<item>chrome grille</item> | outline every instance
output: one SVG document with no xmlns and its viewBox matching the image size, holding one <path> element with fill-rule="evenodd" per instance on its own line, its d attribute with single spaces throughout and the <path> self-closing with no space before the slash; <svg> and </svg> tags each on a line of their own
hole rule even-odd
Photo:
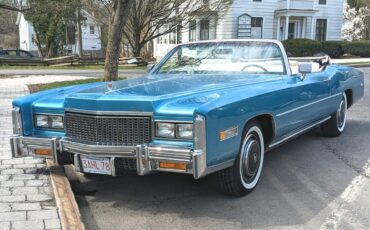
<svg viewBox="0 0 370 230">
<path fill-rule="evenodd" d="M 131 116 L 100 115 L 96 115 L 73 113 L 67 112 L 65 115 L 66 136 L 77 142 L 86 143 L 90 143 L 100 145 L 134 146 L 140 144 L 149 143 L 151 139 L 151 117 Z"/>
</svg>

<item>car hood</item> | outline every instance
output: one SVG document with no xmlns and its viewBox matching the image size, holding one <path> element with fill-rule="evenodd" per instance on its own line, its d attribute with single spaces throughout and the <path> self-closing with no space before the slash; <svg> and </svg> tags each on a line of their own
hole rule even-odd
<svg viewBox="0 0 370 230">
<path fill-rule="evenodd" d="M 52 104 L 64 102 L 63 106 L 68 110 L 114 111 L 151 112 L 159 113 L 188 114 L 193 114 L 194 109 L 200 106 L 216 100 L 229 91 L 234 88 L 243 86 L 256 84 L 262 82 L 281 79 L 281 76 L 251 75 L 180 75 L 149 75 L 145 77 L 132 79 L 121 81 L 96 84 L 86 89 L 86 88 L 76 92 L 63 93 L 43 99 L 38 101 L 34 106 L 41 105 L 43 107 L 51 102 Z"/>
</svg>

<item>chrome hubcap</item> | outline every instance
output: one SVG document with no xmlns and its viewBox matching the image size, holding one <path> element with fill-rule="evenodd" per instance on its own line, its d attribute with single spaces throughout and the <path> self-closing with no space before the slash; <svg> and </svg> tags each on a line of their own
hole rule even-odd
<svg viewBox="0 0 370 230">
<path fill-rule="evenodd" d="M 256 134 L 251 134 L 248 138 L 247 144 L 245 146 L 242 152 L 242 169 L 241 167 L 243 180 L 248 183 L 249 182 L 253 181 L 256 176 L 259 169 L 261 158 L 261 148 Z"/>
</svg>

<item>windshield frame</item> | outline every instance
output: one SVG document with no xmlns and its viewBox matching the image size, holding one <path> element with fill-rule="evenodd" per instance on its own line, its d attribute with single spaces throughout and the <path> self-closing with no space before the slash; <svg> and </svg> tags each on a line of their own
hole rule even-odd
<svg viewBox="0 0 370 230">
<path fill-rule="evenodd" d="M 292 75 L 291 69 L 289 63 L 285 49 L 280 41 L 275 40 L 261 39 L 235 39 L 233 40 L 222 40 L 204 41 L 192 42 L 180 44 L 175 47 L 166 54 L 158 64 L 156 64 L 152 71 L 151 70 L 150 74 L 162 74 L 158 72 L 162 67 L 173 55 L 175 53 L 181 48 L 184 47 L 191 45 L 211 44 L 230 43 L 236 43 L 234 44 L 246 42 L 245 43 L 251 42 L 266 43 L 272 43 L 278 46 L 279 52 L 281 56 L 282 64 L 285 72 L 279 75 Z"/>
</svg>

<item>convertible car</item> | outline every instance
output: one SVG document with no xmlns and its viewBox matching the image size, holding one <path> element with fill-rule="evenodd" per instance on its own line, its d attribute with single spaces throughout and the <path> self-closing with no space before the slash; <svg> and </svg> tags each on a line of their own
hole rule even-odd
<svg viewBox="0 0 370 230">
<path fill-rule="evenodd" d="M 74 164 L 76 170 L 85 173 L 105 174 L 113 176 L 130 171 L 136 171 L 139 176 L 157 172 L 186 173 L 197 179 L 213 174 L 223 192 L 237 196 L 245 195 L 255 188 L 261 176 L 265 152 L 274 148 L 319 125 L 324 136 L 335 137 L 340 136 L 346 127 L 347 110 L 364 95 L 364 78 L 362 72 L 354 68 L 330 64 L 330 61 L 315 63 L 296 63 L 291 67 L 282 43 L 272 40 L 230 40 L 226 41 L 210 41 L 182 44 L 171 50 L 163 60 L 152 68 L 146 76 L 117 82 L 102 82 L 55 89 L 34 94 L 13 100 L 13 119 L 14 135 L 11 139 L 13 157 L 30 155 L 53 159 L 58 164 Z"/>
</svg>

